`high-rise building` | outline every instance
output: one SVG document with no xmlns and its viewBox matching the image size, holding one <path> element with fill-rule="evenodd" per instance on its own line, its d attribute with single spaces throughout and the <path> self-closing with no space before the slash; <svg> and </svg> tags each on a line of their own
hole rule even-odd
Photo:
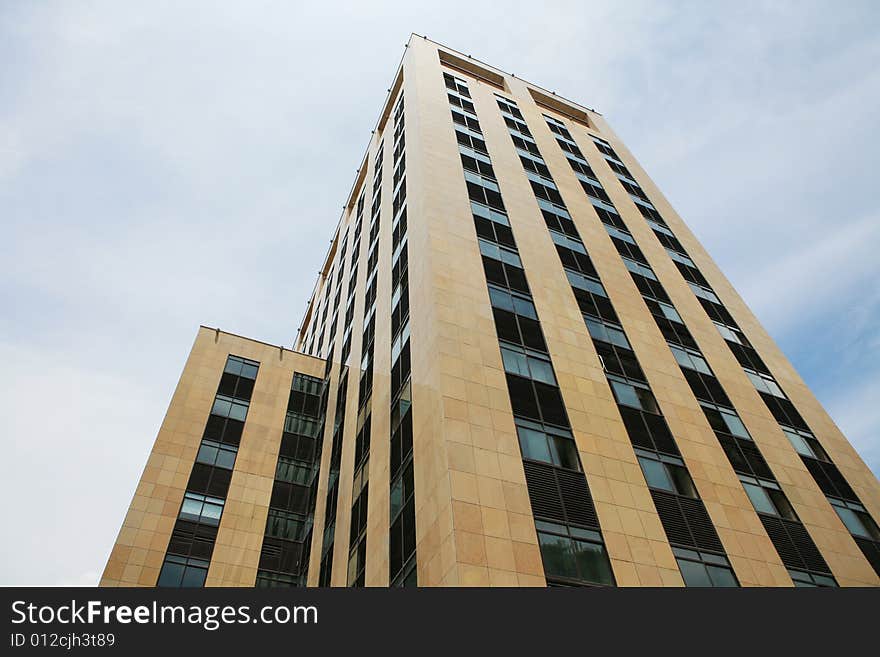
<svg viewBox="0 0 880 657">
<path fill-rule="evenodd" d="M 196 340 L 102 578 L 102 585 L 219 586 L 577 585 L 639 586 L 859 586 L 880 584 L 880 485 L 743 301 L 600 114 L 422 37 L 412 35 L 341 217 L 292 351 L 203 326 Z"/>
</svg>

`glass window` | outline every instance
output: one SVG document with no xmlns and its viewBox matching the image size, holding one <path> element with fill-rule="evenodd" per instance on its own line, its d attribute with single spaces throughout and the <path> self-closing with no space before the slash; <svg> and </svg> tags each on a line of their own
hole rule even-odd
<svg viewBox="0 0 880 657">
<path fill-rule="evenodd" d="M 613 584 L 614 580 L 607 554 L 603 545 L 597 542 L 584 540 L 574 540 L 568 536 L 553 534 L 540 530 L 544 528 L 561 533 L 567 531 L 574 535 L 582 534 L 598 538 L 595 532 L 580 531 L 576 528 L 542 523 L 538 532 L 539 543 L 543 559 L 545 572 L 548 577 L 560 577 L 598 584 Z"/>
<path fill-rule="evenodd" d="M 228 416 L 233 419 L 241 421 L 245 420 L 247 414 L 248 406 L 240 403 L 232 402 L 230 406 L 229 412 Z"/>
<path fill-rule="evenodd" d="M 706 417 L 713 429 L 720 432 L 731 434 L 744 439 L 751 440 L 749 433 L 735 412 L 733 411 L 718 407 L 708 402 L 701 402 L 701 406 Z"/>
<path fill-rule="evenodd" d="M 811 436 L 806 436 L 805 438 L 816 459 L 830 462 L 830 458 L 827 454 L 824 449 L 816 438 Z"/>
<path fill-rule="evenodd" d="M 768 390 L 764 379 L 759 375 L 755 372 L 748 370 L 744 370 L 746 375 L 752 382 L 756 389 L 762 392 L 768 392 Z"/>
<path fill-rule="evenodd" d="M 157 586 L 162 587 L 203 587 L 208 569 L 208 562 L 200 559 L 183 557 L 178 555 L 167 555 L 158 579 Z"/>
<path fill-rule="evenodd" d="M 539 406 L 541 415 L 544 421 L 550 424 L 558 426 L 568 426 L 569 424 L 565 407 L 559 388 L 553 385 L 549 385 L 541 382 L 536 381 L 533 383 L 535 396 Z"/>
<path fill-rule="evenodd" d="M 678 323 L 683 324 L 684 323 L 674 307 L 666 303 L 658 302 L 658 306 L 659 305 L 665 317 L 670 320 Z"/>
<path fill-rule="evenodd" d="M 528 358 L 530 374 L 531 378 L 548 384 L 555 385 L 556 381 L 551 364 L 546 361 L 532 357 Z"/>
<path fill-rule="evenodd" d="M 203 503 L 202 500 L 194 497 L 191 498 L 189 493 L 184 498 L 180 513 L 180 517 L 183 519 L 198 521 L 200 517 Z"/>
<path fill-rule="evenodd" d="M 629 406 L 642 409 L 650 413 L 660 414 L 659 408 L 653 395 L 650 390 L 609 378 L 609 382 L 613 390 L 618 403 Z"/>
<path fill-rule="evenodd" d="M 683 466 L 670 464 L 665 465 L 675 486 L 676 492 L 680 495 L 693 498 L 698 497 L 692 480 L 688 472 Z"/>
<path fill-rule="evenodd" d="M 689 353 L 692 364 L 692 368 L 701 373 L 712 376 L 712 372 L 704 358 L 700 355 Z"/>
<path fill-rule="evenodd" d="M 258 362 L 245 359 L 236 356 L 230 355 L 227 360 L 224 370 L 224 372 L 252 380 L 256 378 L 259 364 Z"/>
<path fill-rule="evenodd" d="M 222 513 L 224 502 L 222 499 L 207 496 L 195 493 L 187 492 L 185 494 L 179 517 L 182 519 L 214 525 L 219 524 L 219 520 Z"/>
<path fill-rule="evenodd" d="M 704 374 L 713 375 L 708 365 L 701 355 L 693 353 L 676 346 L 670 345 L 670 349 L 680 366 L 703 373 Z"/>
<path fill-rule="evenodd" d="M 162 587 L 179 587 L 185 570 L 185 564 L 166 561 L 163 565 L 158 579 L 157 586 Z"/>
<path fill-rule="evenodd" d="M 688 285 L 690 286 L 692 290 L 697 296 L 717 304 L 721 303 L 717 296 L 711 291 L 695 283 L 688 281 Z"/>
<path fill-rule="evenodd" d="M 744 425 L 737 415 L 731 412 L 722 410 L 721 413 L 725 423 L 730 433 L 736 436 L 748 439 L 750 439 L 750 436 Z"/>
<path fill-rule="evenodd" d="M 696 267 L 692 260 L 688 257 L 672 249 L 667 247 L 666 250 L 669 255 L 672 259 L 694 268 Z"/>
<path fill-rule="evenodd" d="M 796 587 L 836 587 L 837 585 L 833 577 L 820 575 L 793 569 L 789 569 L 788 571 Z"/>
<path fill-rule="evenodd" d="M 517 297 L 513 297 L 513 309 L 516 314 L 537 320 L 537 314 L 534 306 L 531 301 Z"/>
<path fill-rule="evenodd" d="M 876 531 L 873 536 L 867 522 L 863 521 L 862 514 L 856 512 L 851 509 L 833 505 L 834 510 L 835 510 L 844 524 L 852 535 L 863 537 L 876 540 L 880 540 L 880 536 L 876 535 Z M 873 521 L 869 524 L 873 525 Z"/>
<path fill-rule="evenodd" d="M 502 354 L 502 358 L 506 372 L 529 378 L 555 386 L 556 382 L 550 362 L 543 359 L 527 355 L 522 351 L 508 346 L 502 345 L 501 350 Z"/>
<path fill-rule="evenodd" d="M 722 324 L 715 322 L 716 327 L 724 339 L 738 344 L 742 344 L 739 338 L 736 333 L 726 326 Z"/>
<path fill-rule="evenodd" d="M 616 327 L 604 323 L 596 319 L 589 315 L 584 315 L 584 319 L 592 338 L 619 346 L 631 350 L 631 348 L 623 331 Z"/>
<path fill-rule="evenodd" d="M 510 250 L 504 249 L 500 249 L 501 260 L 505 263 L 521 269 L 522 265 L 521 261 L 518 255 Z"/>
<path fill-rule="evenodd" d="M 586 276 L 582 276 L 584 290 L 585 289 L 589 291 L 594 294 L 607 298 L 607 294 L 603 286 L 599 282 L 592 279 Z"/>
<path fill-rule="evenodd" d="M 752 382 L 757 390 L 761 392 L 767 393 L 780 398 L 785 399 L 784 393 L 772 377 L 747 369 L 744 369 L 745 372 Z"/>
<path fill-rule="evenodd" d="M 574 470 L 580 470 L 580 464 L 577 451 L 576 446 L 573 440 L 559 436 L 551 435 L 548 438 L 554 464 L 566 468 Z"/>
<path fill-rule="evenodd" d="M 606 326 L 609 339 L 615 345 L 630 349 L 630 347 L 623 331 L 614 327 Z"/>
<path fill-rule="evenodd" d="M 813 458 L 816 458 L 809 446 L 805 438 L 794 432 L 794 431 L 783 429 L 783 431 L 792 445 L 799 454 Z"/>
<path fill-rule="evenodd" d="M 656 458 L 646 456 L 639 454 L 638 459 L 649 487 L 669 491 L 687 497 L 698 498 L 697 494 L 692 481 L 685 467 L 678 463 L 662 462 Z M 669 457 L 662 457 L 666 460 L 673 460 Z"/>
<path fill-rule="evenodd" d="M 798 519 L 791 505 L 782 491 L 775 489 L 765 489 L 773 504 L 777 511 L 777 514 L 784 518 L 792 520 L 798 520 Z"/>
<path fill-rule="evenodd" d="M 243 361 L 235 356 L 229 356 L 225 365 L 224 372 L 238 376 L 241 372 Z"/>
<path fill-rule="evenodd" d="M 674 492 L 675 488 L 669 478 L 664 464 L 658 461 L 639 456 L 638 459 L 643 471 L 647 483 L 650 488 L 655 488 Z"/>
<path fill-rule="evenodd" d="M 766 513 L 772 515 L 778 515 L 777 511 L 775 507 L 764 489 L 760 486 L 744 482 L 743 483 L 744 488 L 753 505 L 757 512 L 762 513 Z"/>
<path fill-rule="evenodd" d="M 215 462 L 218 450 L 216 443 L 205 441 L 203 441 L 199 448 L 198 455 L 197 453 L 196 461 L 207 464 L 212 464 Z"/>
<path fill-rule="evenodd" d="M 517 431 L 524 458 L 551 463 L 552 459 L 549 446 L 544 432 L 524 427 L 518 426 Z"/>
<path fill-rule="evenodd" d="M 712 406 L 701 402 L 701 407 L 710 425 L 714 430 L 726 433 L 728 431 L 727 426 L 718 410 Z"/>
<path fill-rule="evenodd" d="M 505 371 L 514 374 L 525 377 L 529 377 L 529 371 L 528 362 L 525 354 L 502 346 L 501 351 Z"/>
<path fill-rule="evenodd" d="M 737 587 L 738 583 L 725 557 L 716 555 L 677 548 L 673 548 L 685 585 L 691 587 Z"/>
<path fill-rule="evenodd" d="M 713 586 L 718 587 L 737 587 L 738 585 L 736 578 L 735 578 L 731 569 L 712 565 L 706 565 Z"/>
<path fill-rule="evenodd" d="M 204 464 L 211 465 L 227 469 L 232 469 L 235 461 L 237 450 L 226 445 L 223 445 L 214 441 L 204 439 L 200 445 L 196 461 Z"/>
<path fill-rule="evenodd" d="M 237 451 L 220 447 L 218 451 L 215 463 L 216 466 L 228 469 L 233 469 Z"/>
<path fill-rule="evenodd" d="M 691 587 L 711 587 L 713 584 L 705 565 L 698 562 L 681 559 L 677 559 L 680 570 L 686 586 Z"/>
<path fill-rule="evenodd" d="M 618 381 L 611 381 L 612 387 L 618 402 L 618 403 L 636 408 L 640 408 L 641 404 L 635 387 Z"/>
<path fill-rule="evenodd" d="M 601 284 L 593 279 L 577 272 L 566 269 L 566 274 L 569 281 L 573 287 L 592 292 L 601 296 L 606 297 L 608 296 Z"/>
<path fill-rule="evenodd" d="M 489 295 L 492 306 L 503 310 L 514 311 L 514 308 L 512 298 L 507 292 L 490 286 L 489 289 Z"/>
<path fill-rule="evenodd" d="M 546 575 L 566 577 L 574 579 L 578 577 L 577 565 L 571 540 L 567 537 L 548 534 L 539 532 L 538 537 Z"/>
<path fill-rule="evenodd" d="M 517 418 L 517 431 L 524 458 L 550 463 L 557 466 L 574 470 L 580 470 L 580 463 L 575 442 L 570 434 L 564 435 L 562 429 L 544 429 L 540 424 Z"/>
<path fill-rule="evenodd" d="M 493 259 L 499 260 L 517 267 L 522 268 L 521 262 L 518 256 L 512 252 L 502 248 L 498 245 L 481 239 L 479 242 L 479 247 L 482 254 Z"/>
<path fill-rule="evenodd" d="M 535 525 L 538 532 L 544 532 L 561 534 L 565 535 L 568 533 L 568 529 L 566 525 L 542 520 L 535 520 Z"/>
<path fill-rule="evenodd" d="M 673 355 L 680 366 L 693 369 L 692 367 L 688 353 L 684 350 L 680 348 L 670 345 L 670 349 Z"/>
<path fill-rule="evenodd" d="M 604 324 L 590 317 L 585 317 L 584 319 L 591 337 L 599 341 L 610 342 L 609 338 L 608 338 L 606 329 Z"/>
<path fill-rule="evenodd" d="M 514 414 L 522 417 L 537 418 L 541 417 L 533 386 L 534 384 L 527 379 L 511 375 L 507 375 L 506 377 L 511 404 Z"/>
<path fill-rule="evenodd" d="M 308 485 L 312 474 L 312 469 L 303 463 L 294 461 L 283 456 L 279 456 L 278 462 L 276 468 L 275 479 L 292 483 L 296 483 L 302 485 Z"/>
<path fill-rule="evenodd" d="M 660 410 L 652 393 L 647 389 L 636 387 L 635 391 L 642 409 L 652 413 L 659 414 Z"/>
<path fill-rule="evenodd" d="M 180 586 L 184 588 L 195 588 L 203 586 L 207 575 L 207 569 L 188 567 L 184 571 Z"/>
<path fill-rule="evenodd" d="M 214 503 L 206 501 L 202 508 L 201 521 L 207 524 L 218 524 L 222 513 L 223 507 L 222 501 L 218 501 L 221 503 Z M 206 499 L 210 500 L 213 498 L 208 498 Z"/>
<path fill-rule="evenodd" d="M 224 417 L 228 417 L 231 406 L 231 400 L 220 398 L 219 397 L 215 399 L 212 409 L 212 413 L 219 416 Z"/>
<path fill-rule="evenodd" d="M 403 478 L 401 475 L 392 485 L 390 491 L 390 518 L 395 518 L 402 507 L 403 501 Z"/>
<path fill-rule="evenodd" d="M 573 541 L 574 554 L 580 579 L 590 582 L 612 584 L 614 581 L 610 565 L 603 546 L 594 542 L 578 541 Z"/>
<path fill-rule="evenodd" d="M 255 379 L 257 375 L 258 369 L 257 365 L 253 364 L 249 362 L 245 362 L 242 366 L 241 374 L 239 375 L 244 378 Z"/>
<path fill-rule="evenodd" d="M 785 398 L 785 394 L 774 380 L 770 379 L 764 379 L 765 384 L 767 387 L 769 393 L 777 397 Z"/>
<path fill-rule="evenodd" d="M 289 540 L 298 540 L 300 537 L 300 533 L 304 525 L 304 518 L 292 513 L 276 509 L 269 509 L 267 523 L 266 534 L 270 536 L 282 538 Z"/>
</svg>

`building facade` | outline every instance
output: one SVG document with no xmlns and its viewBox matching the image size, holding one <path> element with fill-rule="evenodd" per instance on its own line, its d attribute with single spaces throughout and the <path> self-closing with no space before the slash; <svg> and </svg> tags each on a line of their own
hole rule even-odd
<svg viewBox="0 0 880 657">
<path fill-rule="evenodd" d="M 600 114 L 413 34 L 351 191 L 292 351 L 201 327 L 101 581 L 106 586 L 873 586 L 880 585 L 880 485 L 743 301 Z"/>
</svg>

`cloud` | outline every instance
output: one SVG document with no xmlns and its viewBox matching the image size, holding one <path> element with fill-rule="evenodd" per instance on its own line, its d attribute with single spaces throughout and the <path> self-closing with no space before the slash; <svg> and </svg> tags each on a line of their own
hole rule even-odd
<svg viewBox="0 0 880 657">
<path fill-rule="evenodd" d="M 119 3 L 11 3 L 0 15 L 0 56 L 8 65 L 0 79 L 0 202 L 3 208 L 0 351 L 7 372 L 0 389 L 0 437 L 8 455 L 0 466 L 4 518 L 19 530 L 3 547 L 0 583 L 75 583 L 101 572 L 199 323 L 289 346 L 404 44 L 414 30 L 602 111 L 710 251 L 866 456 L 875 454 L 880 421 L 870 402 L 880 364 L 865 356 L 846 368 L 853 354 L 877 344 L 878 303 L 860 295 L 879 275 L 876 248 L 877 107 L 880 102 L 879 41 L 873 3 L 758 3 L 710 6 L 635 2 L 554 2 L 538 13 L 533 2 L 452 2 L 441 3 L 154 2 L 134 10 Z"/>
<path fill-rule="evenodd" d="M 174 387 L 174 369 L 152 390 L 131 375 L 114 372 L 116 368 L 124 372 L 125 365 L 94 362 L 76 366 L 62 348 L 47 352 L 0 342 L 0 360 L 15 379 L 4 377 L 0 390 L 0 416 L 4 417 L 3 436 L 4 457 L 0 463 L 0 476 L 4 490 L 0 504 L 5 521 L 15 529 L 1 545 L 0 581 L 4 584 L 64 585 L 84 582 L 85 574 L 102 570 L 123 518 Z"/>
<path fill-rule="evenodd" d="M 880 380 L 873 372 L 871 376 L 850 386 L 848 390 L 837 390 L 827 403 L 827 409 L 863 459 L 876 474 L 880 473 L 880 443 L 877 439 L 877 430 L 880 425 L 880 409 L 877 402 L 880 397 Z"/>
<path fill-rule="evenodd" d="M 834 231 L 818 230 L 799 249 L 781 253 L 778 259 L 744 276 L 744 283 L 738 287 L 765 324 L 783 335 L 796 324 L 811 323 L 842 295 L 857 302 L 864 294 L 863 284 L 870 285 L 880 271 L 877 254 L 880 243 L 880 215 L 873 215 L 849 223 L 839 230 Z"/>
<path fill-rule="evenodd" d="M 64 587 L 93 587 L 97 586 L 100 580 L 101 573 L 94 571 L 87 571 L 69 579 L 62 580 L 58 585 Z"/>
</svg>

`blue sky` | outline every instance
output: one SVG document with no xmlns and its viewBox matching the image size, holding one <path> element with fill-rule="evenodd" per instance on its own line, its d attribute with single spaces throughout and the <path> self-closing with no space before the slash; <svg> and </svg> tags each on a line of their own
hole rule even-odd
<svg viewBox="0 0 880 657">
<path fill-rule="evenodd" d="M 0 244 L 0 354 L 7 374 L 0 384 L 0 435 L 6 456 L 0 462 L 0 504 L 6 524 L 19 530 L 0 547 L 0 584 L 95 584 L 113 542 L 199 323 L 290 346 L 336 221 L 409 33 L 415 31 L 602 111 L 695 232 L 874 471 L 880 473 L 880 203 L 877 196 L 880 96 L 880 12 L 875 3 L 546 2 L 539 15 L 533 2 L 448 2 L 440 3 L 152 2 L 137 6 L 109 1 L 42 3 L 12 0 L 0 8 L 0 215 L 5 239 Z"/>
</svg>

